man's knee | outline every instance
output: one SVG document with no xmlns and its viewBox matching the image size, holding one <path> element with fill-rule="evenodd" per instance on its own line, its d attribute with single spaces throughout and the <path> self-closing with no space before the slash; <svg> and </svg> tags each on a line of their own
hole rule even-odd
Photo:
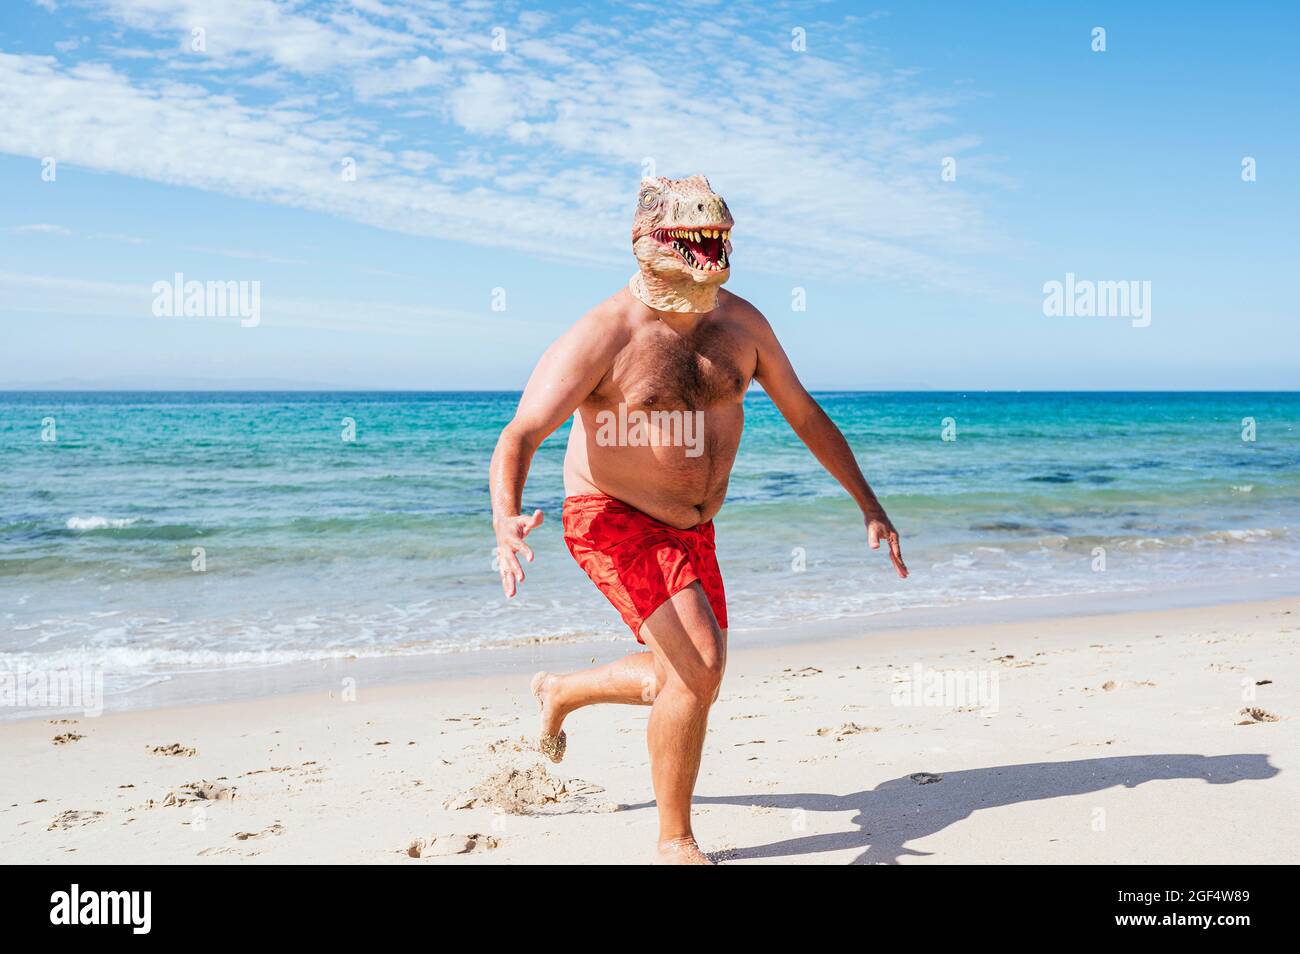
<svg viewBox="0 0 1300 954">
<path fill-rule="evenodd" d="M 725 665 L 725 655 L 720 644 L 700 650 L 698 657 L 686 671 L 678 674 L 686 690 L 698 700 L 706 704 L 712 704 L 719 696 Z"/>
<path fill-rule="evenodd" d="M 688 694 L 697 702 L 704 705 L 711 705 L 717 698 L 720 692 L 721 682 L 721 669 L 707 668 L 698 668 L 687 674 L 683 674 L 680 678 L 681 685 Z"/>
</svg>

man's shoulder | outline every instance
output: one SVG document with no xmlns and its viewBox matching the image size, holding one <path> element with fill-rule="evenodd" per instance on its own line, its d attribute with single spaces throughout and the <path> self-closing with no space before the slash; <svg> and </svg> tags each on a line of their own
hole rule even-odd
<svg viewBox="0 0 1300 954">
<path fill-rule="evenodd" d="M 726 311 L 727 315 L 749 330 L 756 331 L 768 327 L 767 320 L 760 310 L 746 299 L 725 289 L 721 289 L 719 293 L 719 302 Z"/>
<path fill-rule="evenodd" d="M 605 330 L 612 331 L 621 326 L 630 326 L 635 300 L 625 287 L 611 295 L 594 306 L 584 315 L 583 320 L 599 326 Z"/>
<path fill-rule="evenodd" d="M 631 302 L 635 301 L 625 289 L 612 295 L 591 308 L 570 328 L 569 335 L 588 340 L 592 344 L 598 343 L 606 348 L 618 348 L 629 339 L 633 325 Z"/>
</svg>

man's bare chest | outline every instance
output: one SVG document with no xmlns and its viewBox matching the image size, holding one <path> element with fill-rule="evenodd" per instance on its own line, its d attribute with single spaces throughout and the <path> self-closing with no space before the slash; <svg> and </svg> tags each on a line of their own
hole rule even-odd
<svg viewBox="0 0 1300 954">
<path fill-rule="evenodd" d="M 628 345 L 615 361 L 606 390 L 612 402 L 649 410 L 703 410 L 719 404 L 734 403 L 742 400 L 754 372 L 754 348 L 739 335 L 725 328 L 718 328 L 688 337 L 650 334 L 640 336 Z"/>
</svg>

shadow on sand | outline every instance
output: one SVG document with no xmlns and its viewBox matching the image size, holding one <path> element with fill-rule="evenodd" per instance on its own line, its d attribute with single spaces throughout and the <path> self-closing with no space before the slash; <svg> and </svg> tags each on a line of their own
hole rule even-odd
<svg viewBox="0 0 1300 954">
<path fill-rule="evenodd" d="M 1279 773 L 1262 753 L 1207 756 L 1191 754 L 1159 754 L 1000 766 L 943 773 L 941 783 L 917 784 L 908 775 L 881 783 L 873 789 L 842 795 L 808 793 L 695 797 L 695 805 L 721 804 L 823 812 L 852 812 L 853 831 L 807 836 L 732 850 L 728 857 L 742 859 L 805 855 L 826 851 L 864 849 L 853 864 L 890 864 L 905 856 L 923 857 L 932 854 L 907 848 L 906 843 L 938 832 L 980 810 L 1038 800 L 1096 792 L 1116 786 L 1131 788 L 1152 780 L 1200 779 L 1213 785 L 1272 778 Z M 628 806 L 629 810 L 648 807 L 654 802 Z M 1071 824 L 1089 824 L 1089 818 Z"/>
</svg>

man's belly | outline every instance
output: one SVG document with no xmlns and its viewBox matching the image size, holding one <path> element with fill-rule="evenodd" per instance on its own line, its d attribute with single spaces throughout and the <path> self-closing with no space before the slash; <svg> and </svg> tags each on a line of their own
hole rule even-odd
<svg viewBox="0 0 1300 954">
<path fill-rule="evenodd" d="M 743 427 L 743 407 L 738 404 L 718 406 L 702 413 L 702 417 L 661 419 L 641 428 L 640 421 L 605 418 L 601 427 L 588 415 L 579 414 L 570 435 L 564 470 L 566 495 L 599 493 L 614 497 L 673 527 L 688 528 L 711 519 L 722 506 Z"/>
</svg>

